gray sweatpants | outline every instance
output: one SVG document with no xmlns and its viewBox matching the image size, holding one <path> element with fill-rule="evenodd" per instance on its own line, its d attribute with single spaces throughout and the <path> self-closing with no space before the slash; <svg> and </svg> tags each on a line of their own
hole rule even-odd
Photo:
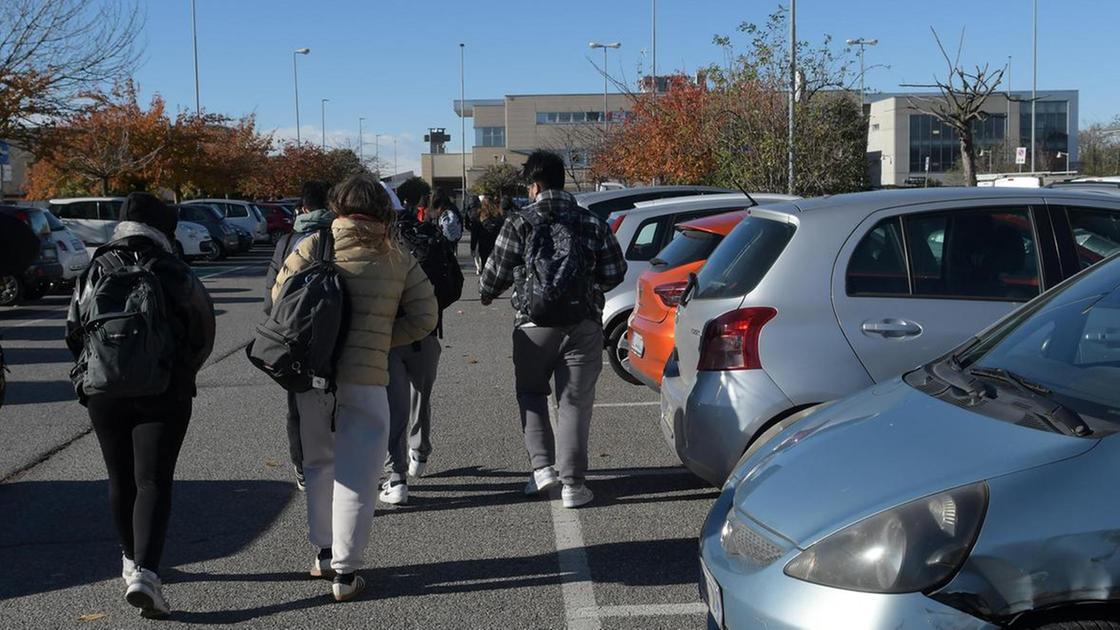
<svg viewBox="0 0 1120 630">
<path fill-rule="evenodd" d="M 586 320 L 575 326 L 562 328 L 518 327 L 513 332 L 513 356 L 517 394 L 526 449 L 534 469 L 555 465 L 562 482 L 569 485 L 583 482 L 588 466 L 588 439 L 597 381 L 602 369 L 603 333 L 601 325 L 595 321 Z M 554 380 L 558 407 L 558 419 L 555 433 L 549 420 L 548 397 L 552 390 L 549 382 Z"/>
<path fill-rule="evenodd" d="M 318 390 L 297 394 L 306 481 L 307 509 L 310 542 L 317 548 L 332 548 L 332 568 L 341 572 L 352 572 L 361 568 L 364 551 L 368 544 L 374 511 L 378 479 L 386 456 L 389 428 L 389 411 L 385 387 L 340 383 L 334 395 Z M 331 431 L 331 411 L 333 410 L 335 430 Z"/>
<path fill-rule="evenodd" d="M 426 460 L 432 450 L 430 439 L 431 423 L 431 398 L 442 350 L 440 340 L 434 336 L 429 336 L 418 342 L 391 349 L 388 357 L 390 380 L 388 388 L 388 401 L 390 412 L 390 425 L 388 458 L 385 465 L 386 472 L 401 474 L 407 473 L 409 450 L 416 451 L 422 460 Z"/>
</svg>

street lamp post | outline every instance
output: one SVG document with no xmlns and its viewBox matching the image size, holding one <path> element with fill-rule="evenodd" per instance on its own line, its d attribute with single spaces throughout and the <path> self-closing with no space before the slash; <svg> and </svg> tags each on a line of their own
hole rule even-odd
<svg viewBox="0 0 1120 630">
<path fill-rule="evenodd" d="M 862 38 L 848 39 L 846 42 L 848 46 L 859 46 L 860 68 L 860 111 L 862 116 L 864 110 L 865 92 L 865 74 L 866 70 L 865 63 L 865 48 L 868 46 L 874 46 L 878 44 L 878 39 L 868 39 Z"/>
<path fill-rule="evenodd" d="M 460 84 L 461 89 L 460 100 L 461 134 L 462 149 L 461 154 L 462 184 L 462 202 L 461 209 L 465 212 L 467 204 L 467 178 L 466 155 L 467 143 L 465 133 L 465 43 L 460 43 Z"/>
<path fill-rule="evenodd" d="M 327 98 L 321 98 L 321 114 L 322 136 L 322 150 L 325 151 L 326 149 L 326 140 L 325 117 L 325 104 L 331 100 Z"/>
<path fill-rule="evenodd" d="M 1065 172 L 1068 174 L 1070 171 L 1070 154 L 1067 152 L 1058 152 L 1055 157 L 1060 158 L 1065 157 Z"/>
<path fill-rule="evenodd" d="M 385 136 L 387 134 L 375 134 L 375 171 L 380 178 L 380 161 L 379 156 L 380 146 L 379 142 L 381 137 Z"/>
<path fill-rule="evenodd" d="M 364 168 L 364 146 L 363 127 L 364 117 L 359 117 L 359 157 L 360 163 Z"/>
<path fill-rule="evenodd" d="M 196 98 L 196 116 L 200 116 L 200 101 L 199 78 L 198 50 L 197 37 L 196 6 L 195 0 L 191 0 L 192 26 L 193 51 L 194 63 L 195 94 Z"/>
<path fill-rule="evenodd" d="M 589 48 L 594 49 L 602 49 L 604 61 L 603 68 L 604 85 L 603 98 L 604 105 L 603 112 L 603 123 L 604 135 L 609 129 L 608 112 L 609 114 L 608 93 L 607 53 L 607 49 L 620 49 L 621 43 L 617 42 L 606 44 L 595 42 L 589 42 Z M 656 91 L 656 76 L 654 79 Z"/>
<path fill-rule="evenodd" d="M 789 67 L 790 77 L 788 103 L 788 153 L 787 157 L 788 167 L 788 193 L 791 195 L 795 194 L 795 148 L 794 144 L 795 134 L 795 95 L 797 88 L 797 51 L 796 28 L 796 0 L 790 0 L 789 30 L 790 50 Z"/>
<path fill-rule="evenodd" d="M 308 48 L 300 48 L 293 51 L 293 74 L 295 93 L 296 130 L 297 136 L 297 147 L 301 145 L 300 119 L 299 106 L 298 81 L 298 68 L 296 55 L 307 55 L 312 51 Z"/>
<path fill-rule="evenodd" d="M 657 32 L 656 23 L 656 0 L 651 0 L 651 60 L 653 85 L 652 94 L 653 101 L 656 102 L 657 98 L 658 76 L 657 78 L 657 40 L 656 36 Z"/>
<path fill-rule="evenodd" d="M 1038 30 L 1037 28 L 1038 6 L 1037 0 L 1033 1 L 1033 69 L 1032 90 L 1031 113 L 1031 172 L 1036 173 L 1036 113 L 1037 91 L 1037 74 Z"/>
</svg>

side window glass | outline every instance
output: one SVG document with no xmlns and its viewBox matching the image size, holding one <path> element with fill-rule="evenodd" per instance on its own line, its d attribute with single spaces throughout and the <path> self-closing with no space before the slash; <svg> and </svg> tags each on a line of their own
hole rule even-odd
<svg viewBox="0 0 1120 630">
<path fill-rule="evenodd" d="M 248 212 L 245 206 L 233 204 L 226 205 L 227 211 L 227 216 L 235 218 L 244 218 L 249 216 Z"/>
<path fill-rule="evenodd" d="M 1075 208 L 1068 208 L 1068 214 L 1077 248 L 1078 258 L 1083 269 L 1095 264 L 1120 248 L 1120 214 L 1102 210 Z"/>
<path fill-rule="evenodd" d="M 116 201 L 103 201 L 96 204 L 100 207 L 99 216 L 94 216 L 90 218 L 97 218 L 108 221 L 120 221 L 122 202 Z"/>
<path fill-rule="evenodd" d="M 905 218 L 907 243 L 909 247 L 911 269 L 915 296 L 1025 301 L 1038 295 L 1040 290 L 1038 254 L 1030 214 L 1027 209 L 1010 208 L 989 210 L 971 210 L 913 215 Z"/>
<path fill-rule="evenodd" d="M 904 296 L 909 294 L 909 287 L 899 219 L 895 217 L 882 221 L 864 236 L 854 251 L 848 265 L 846 277 L 846 285 L 848 296 Z"/>
<path fill-rule="evenodd" d="M 627 250 L 626 259 L 637 261 L 648 261 L 655 257 L 661 248 L 661 240 L 663 231 L 669 222 L 668 217 L 659 217 L 661 218 L 648 219 L 640 225 Z"/>
</svg>

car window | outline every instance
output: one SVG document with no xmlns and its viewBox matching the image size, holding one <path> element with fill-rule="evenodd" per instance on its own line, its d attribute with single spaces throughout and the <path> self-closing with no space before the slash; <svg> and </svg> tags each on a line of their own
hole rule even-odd
<svg viewBox="0 0 1120 630">
<path fill-rule="evenodd" d="M 232 218 L 244 218 L 250 216 L 246 206 L 235 204 L 224 204 L 226 209 L 226 216 Z"/>
<path fill-rule="evenodd" d="M 98 202 L 99 210 L 99 214 L 98 218 L 102 220 L 113 221 L 119 221 L 121 218 L 121 210 L 124 202 L 113 200 L 115 201 L 102 201 Z"/>
<path fill-rule="evenodd" d="M 902 239 L 902 234 L 899 217 L 893 217 L 880 222 L 862 238 L 849 260 L 846 277 L 846 289 L 849 296 L 860 296 L 908 295 L 910 290 Z"/>
<path fill-rule="evenodd" d="M 206 218 L 201 207 L 183 206 L 180 210 L 180 219 L 184 221 L 193 222 L 205 222 Z"/>
<path fill-rule="evenodd" d="M 93 201 L 84 201 L 82 202 L 76 202 L 57 204 L 55 206 L 60 217 L 66 219 L 98 219 L 97 202 Z"/>
<path fill-rule="evenodd" d="M 1076 208 L 1068 208 L 1069 220 L 1077 247 L 1077 252 L 1081 268 L 1086 268 L 1102 260 L 1110 254 L 1120 248 L 1120 214 L 1103 210 Z"/>
<path fill-rule="evenodd" d="M 57 218 L 53 212 L 43 212 L 44 215 L 50 227 L 51 231 L 62 231 L 66 229 L 64 224 Z"/>
<path fill-rule="evenodd" d="M 737 226 L 714 251 L 698 275 L 694 299 L 713 299 L 745 295 L 753 290 L 769 271 L 793 236 L 796 227 L 790 223 L 751 215 Z"/>
<path fill-rule="evenodd" d="M 647 261 L 655 257 L 660 250 L 663 235 L 672 218 L 668 216 L 647 219 L 640 224 L 626 252 L 626 259 L 636 261 Z"/>
<path fill-rule="evenodd" d="M 36 209 L 27 211 L 27 222 L 34 233 L 41 235 L 49 235 L 52 230 L 50 225 L 45 215 L 46 212 Z"/>
<path fill-rule="evenodd" d="M 904 217 L 904 221 L 914 295 L 922 297 L 971 298 L 1024 301 L 1037 296 L 1040 290 L 1039 259 L 1029 211 L 1021 208 L 1002 208 L 990 210 L 967 210 L 942 213 L 924 213 Z"/>
<path fill-rule="evenodd" d="M 700 230 L 687 229 L 679 231 L 676 237 L 664 248 L 657 255 L 653 260 L 660 268 L 669 269 L 699 261 L 706 260 L 723 239 L 721 235 Z"/>
</svg>

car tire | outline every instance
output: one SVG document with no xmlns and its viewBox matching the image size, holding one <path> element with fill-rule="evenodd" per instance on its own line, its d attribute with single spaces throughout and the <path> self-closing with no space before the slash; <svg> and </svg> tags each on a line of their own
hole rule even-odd
<svg viewBox="0 0 1120 630">
<path fill-rule="evenodd" d="M 13 306 L 19 303 L 23 297 L 23 284 L 16 276 L 5 276 L 0 278 L 0 306 Z"/>
<path fill-rule="evenodd" d="M 1120 622 L 1109 620 L 1102 618 L 1063 621 L 1043 623 L 1038 625 L 1030 624 L 1024 626 L 1022 630 L 1120 630 Z"/>
<path fill-rule="evenodd" d="M 206 260 L 212 262 L 221 260 L 227 257 L 227 253 L 223 245 L 213 240 L 210 248 L 206 255 Z"/>
<path fill-rule="evenodd" d="M 624 318 L 613 327 L 608 334 L 607 353 L 610 364 L 618 376 L 628 383 L 635 385 L 642 385 L 643 383 L 630 373 L 627 368 L 628 362 L 628 351 L 625 347 L 625 338 L 628 327 L 628 320 Z"/>
</svg>

